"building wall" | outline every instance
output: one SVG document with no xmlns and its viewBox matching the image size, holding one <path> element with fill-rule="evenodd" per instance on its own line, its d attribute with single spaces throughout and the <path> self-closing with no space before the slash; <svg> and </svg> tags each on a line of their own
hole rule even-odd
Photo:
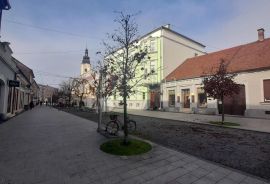
<svg viewBox="0 0 270 184">
<path fill-rule="evenodd" d="M 150 91 L 148 85 L 153 85 L 158 84 L 159 86 L 164 77 L 166 76 L 187 59 L 187 58 L 194 57 L 195 53 L 199 55 L 204 54 L 204 47 L 189 40 L 185 38 L 176 35 L 165 29 L 163 29 L 152 33 L 141 39 L 139 43 L 146 45 L 150 47 L 151 41 L 155 41 L 156 45 L 156 51 L 153 52 L 149 51 L 150 58 L 144 67 L 149 73 L 153 61 L 155 61 L 155 65 L 156 71 L 153 75 L 151 75 L 145 80 L 140 83 L 144 85 L 138 85 L 135 89 L 135 94 L 131 95 L 127 102 L 128 108 L 133 109 L 148 109 L 150 102 Z M 108 101 L 108 106 L 113 107 L 119 107 L 118 105 L 122 99 L 118 94 L 116 98 L 110 97 Z"/>
<path fill-rule="evenodd" d="M 87 76 L 89 76 L 90 75 L 91 65 L 89 64 L 84 63 L 86 64 L 81 64 L 80 75 Z M 88 71 L 85 71 L 86 70 Z"/>
<path fill-rule="evenodd" d="M 177 36 L 169 31 L 165 30 L 163 30 L 162 38 L 163 48 L 163 56 L 162 54 L 163 60 L 163 69 L 164 67 L 163 75 L 162 79 L 168 75 L 177 67 L 181 64 L 188 58 L 194 57 L 196 55 L 194 54 L 201 55 L 205 54 L 204 51 L 204 47 L 194 43 L 189 40 L 182 37 Z"/>
<path fill-rule="evenodd" d="M 202 78 L 195 78 L 193 79 L 182 80 L 167 82 L 162 84 L 162 93 L 163 109 L 167 111 L 186 112 L 198 113 L 209 114 L 217 114 L 218 112 L 217 101 L 212 98 L 207 98 L 207 108 L 198 108 L 197 106 L 198 100 L 198 96 L 197 89 L 202 86 Z M 242 84 L 245 85 L 246 101 L 246 107 L 245 116 L 252 117 L 270 118 L 270 114 L 265 114 L 265 111 L 270 111 L 270 103 L 264 103 L 263 79 L 270 79 L 270 70 L 266 71 L 252 72 L 247 72 L 238 74 L 235 80 L 238 84 Z M 191 103 L 189 110 L 183 108 L 182 89 L 190 89 L 190 96 L 194 95 L 195 99 L 195 103 Z M 169 99 L 168 92 L 170 90 L 175 90 L 175 107 L 170 107 L 168 103 Z M 181 97 L 180 98 L 180 103 L 177 102 L 177 96 Z"/>
<path fill-rule="evenodd" d="M 47 85 L 40 85 L 39 83 L 39 96 L 40 94 L 39 99 L 40 101 L 47 102 L 51 103 L 51 102 L 53 95 L 57 93 L 58 91 L 58 89 Z"/>
<path fill-rule="evenodd" d="M 0 42 L 0 119 L 5 119 L 9 116 L 11 115 L 11 114 L 7 112 L 8 102 L 8 96 L 10 88 L 8 85 L 8 81 L 10 80 L 14 80 L 15 79 L 15 75 L 16 67 L 15 63 L 11 60 L 11 56 L 12 52 L 8 45 L 5 43 Z M 13 92 L 11 92 L 11 99 L 13 95 Z"/>
</svg>

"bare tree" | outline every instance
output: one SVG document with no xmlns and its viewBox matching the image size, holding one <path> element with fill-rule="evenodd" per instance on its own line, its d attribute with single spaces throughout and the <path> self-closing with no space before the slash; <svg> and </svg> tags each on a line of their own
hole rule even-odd
<svg viewBox="0 0 270 184">
<path fill-rule="evenodd" d="M 240 88 L 238 84 L 232 80 L 238 75 L 235 73 L 230 73 L 228 72 L 228 68 L 229 62 L 226 63 L 225 60 L 221 59 L 220 63 L 217 69 L 212 68 L 212 71 L 210 76 L 205 77 L 203 81 L 204 89 L 208 96 L 221 101 L 222 105 L 221 112 L 222 110 L 222 124 L 224 124 L 224 97 L 227 96 L 231 96 L 235 94 L 239 93 Z"/>
<path fill-rule="evenodd" d="M 99 116 L 98 127 L 98 133 L 100 130 L 100 128 L 102 120 L 102 114 L 104 102 L 105 102 L 105 112 L 107 112 L 107 105 L 106 103 L 109 96 L 111 96 L 114 89 L 115 83 L 114 84 L 115 78 L 111 69 L 112 69 L 102 53 L 101 52 L 97 52 L 97 54 L 101 56 L 101 60 L 103 61 L 98 61 L 98 65 L 96 69 L 91 73 L 93 80 L 94 80 L 93 85 L 97 90 L 96 89 L 97 104 Z"/>
<path fill-rule="evenodd" d="M 72 92 L 78 97 L 79 97 L 80 101 L 79 99 L 79 107 L 81 108 L 83 105 L 83 98 L 87 95 L 91 94 L 95 94 L 95 89 L 93 85 L 92 85 L 90 81 L 84 78 L 74 78 L 72 82 Z"/>
<path fill-rule="evenodd" d="M 148 47 L 139 41 L 138 31 L 138 27 L 134 19 L 135 15 L 125 14 L 121 11 L 118 18 L 114 21 L 120 26 L 114 32 L 114 33 L 109 36 L 111 43 L 105 44 L 106 48 L 107 55 L 106 59 L 109 64 L 108 66 L 116 78 L 114 80 L 115 84 L 115 88 L 119 94 L 123 98 L 124 114 L 124 143 L 128 143 L 128 136 L 127 119 L 128 121 L 127 112 L 127 98 L 134 93 L 134 87 L 140 84 L 140 82 L 150 75 L 150 73 L 145 73 L 144 65 L 147 61 Z"/>
<path fill-rule="evenodd" d="M 70 106 L 72 98 L 72 92 L 73 88 L 72 83 L 73 85 L 72 79 L 68 79 L 70 80 L 64 81 L 60 84 L 60 89 L 59 94 L 62 98 L 67 99 L 68 103 L 68 106 Z"/>
</svg>

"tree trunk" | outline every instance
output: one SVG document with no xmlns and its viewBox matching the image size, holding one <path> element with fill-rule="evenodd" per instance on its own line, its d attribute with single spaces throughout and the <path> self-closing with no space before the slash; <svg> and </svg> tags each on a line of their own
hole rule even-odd
<svg viewBox="0 0 270 184">
<path fill-rule="evenodd" d="M 99 116 L 98 123 L 98 127 L 97 131 L 100 132 L 101 128 L 102 118 L 102 108 L 101 104 L 102 102 L 100 98 L 98 104 L 99 108 L 98 106 L 99 112 Z"/>
<path fill-rule="evenodd" d="M 80 96 L 79 108 L 81 109 L 82 105 L 82 97 L 84 96 Z"/>
<path fill-rule="evenodd" d="M 128 142 L 128 137 L 127 122 L 127 97 L 125 92 L 124 91 L 125 94 L 123 98 L 124 104 L 124 144 L 127 144 Z M 126 86 L 125 89 L 126 91 Z"/>
<path fill-rule="evenodd" d="M 98 105 L 97 103 L 98 107 L 99 118 L 98 121 L 98 127 L 97 131 L 100 132 L 101 128 L 102 118 L 102 109 L 101 102 L 102 104 L 101 98 L 102 90 L 101 92 L 102 88 L 102 76 L 103 74 L 101 70 L 100 73 L 99 79 L 98 92 Z"/>
<path fill-rule="evenodd" d="M 72 106 L 71 105 L 71 94 L 69 94 L 68 99 L 68 107 Z"/>
<path fill-rule="evenodd" d="M 221 108 L 222 112 L 222 126 L 224 123 L 224 97 L 222 95 L 221 100 L 222 104 Z"/>
</svg>

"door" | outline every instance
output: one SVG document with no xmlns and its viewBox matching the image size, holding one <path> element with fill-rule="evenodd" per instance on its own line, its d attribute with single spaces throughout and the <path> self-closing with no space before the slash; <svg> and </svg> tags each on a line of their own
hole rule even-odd
<svg viewBox="0 0 270 184">
<path fill-rule="evenodd" d="M 183 89 L 182 92 L 183 106 L 185 108 L 190 108 L 190 90 L 188 89 Z"/>
<path fill-rule="evenodd" d="M 240 85 L 240 90 L 238 94 L 234 94 L 234 95 L 230 97 L 226 96 L 224 99 L 224 112 L 225 114 L 236 115 L 244 115 L 246 108 L 245 88 L 245 86 L 244 85 Z M 219 104 L 219 112 L 221 115 L 221 104 Z"/>
<path fill-rule="evenodd" d="M 155 110 L 157 110 L 160 106 L 160 96 L 158 92 L 150 92 L 150 109 Z"/>
</svg>

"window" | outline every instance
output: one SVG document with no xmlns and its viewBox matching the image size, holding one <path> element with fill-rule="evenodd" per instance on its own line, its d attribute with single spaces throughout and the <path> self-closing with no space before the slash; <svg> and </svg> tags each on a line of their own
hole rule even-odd
<svg viewBox="0 0 270 184">
<path fill-rule="evenodd" d="M 143 100 L 145 100 L 145 92 L 143 92 Z"/>
<path fill-rule="evenodd" d="M 116 94 L 114 94 L 114 100 L 116 100 Z"/>
<path fill-rule="evenodd" d="M 136 103 L 136 107 L 140 107 L 140 103 Z"/>
<path fill-rule="evenodd" d="M 150 52 L 156 52 L 157 50 L 156 45 L 156 41 L 155 40 L 151 40 L 150 43 Z"/>
<path fill-rule="evenodd" d="M 87 71 L 87 69 L 85 69 L 85 74 Z"/>
<path fill-rule="evenodd" d="M 148 74 L 147 72 L 147 68 L 145 68 L 144 71 L 144 79 L 146 79 Z"/>
<path fill-rule="evenodd" d="M 180 103 L 180 96 L 177 96 L 177 103 Z"/>
<path fill-rule="evenodd" d="M 156 61 L 151 61 L 150 64 L 150 71 L 151 73 L 155 73 L 156 71 Z"/>
<path fill-rule="evenodd" d="M 129 103 L 129 107 L 132 107 L 132 103 Z"/>
<path fill-rule="evenodd" d="M 175 105 L 175 90 L 170 90 L 168 91 L 169 95 L 169 105 L 170 107 L 174 107 Z"/>
<path fill-rule="evenodd" d="M 264 96 L 264 102 L 270 102 L 270 79 L 265 79 L 267 80 L 263 80 L 263 84 Z"/>
<path fill-rule="evenodd" d="M 205 93 L 203 88 L 199 88 L 197 89 L 198 93 L 198 107 L 206 107 L 207 105 L 207 98 L 206 93 Z"/>
</svg>

